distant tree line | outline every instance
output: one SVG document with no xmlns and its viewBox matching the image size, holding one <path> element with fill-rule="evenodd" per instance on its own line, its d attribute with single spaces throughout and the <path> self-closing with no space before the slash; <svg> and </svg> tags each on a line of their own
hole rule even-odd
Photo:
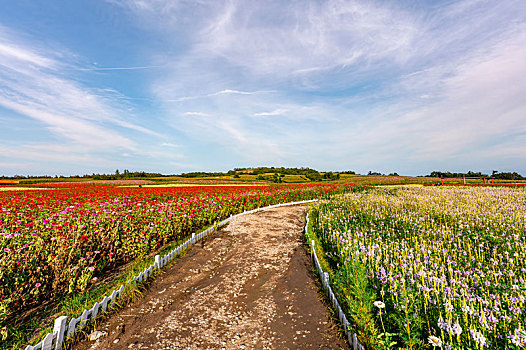
<svg viewBox="0 0 526 350">
<path fill-rule="evenodd" d="M 314 174 L 314 173 L 318 174 L 320 173 L 316 170 L 308 168 L 296 168 L 274 167 L 258 167 L 256 168 L 235 168 L 234 171 L 239 172 L 249 170 L 251 174 L 257 175 L 269 173 L 278 173 L 288 175 L 301 175 Z"/>
<path fill-rule="evenodd" d="M 434 171 L 427 175 L 429 177 L 458 178 L 461 177 L 487 177 L 490 175 L 479 172 L 469 171 L 465 173 L 459 172 L 448 172 Z M 526 180 L 526 178 L 516 172 L 499 172 L 494 169 L 491 176 L 497 179 L 512 180 Z"/>
<path fill-rule="evenodd" d="M 137 171 L 131 172 L 125 168 L 122 173 L 117 169 L 114 174 L 102 174 L 96 173 L 80 175 L 62 176 L 52 176 L 46 175 L 32 176 L 28 175 L 0 176 L 0 179 L 14 179 L 18 180 L 29 179 L 56 179 L 60 178 L 75 179 L 84 179 L 107 180 L 119 180 L 126 179 L 147 178 L 169 176 L 158 173 L 150 173 L 142 171 Z"/>
<path fill-rule="evenodd" d="M 8 179 L 19 180 L 35 178 L 48 179 L 56 179 L 60 177 L 57 175 L 52 176 L 48 175 L 14 175 L 12 176 L 0 176 L 0 179 Z M 61 178 L 82 178 L 91 177 L 91 175 L 82 175 L 84 176 L 77 175 L 73 175 L 71 176 L 61 176 Z"/>
<path fill-rule="evenodd" d="M 367 175 L 373 175 L 390 176 L 401 176 L 396 172 L 395 172 L 387 174 L 383 174 L 379 172 L 377 172 L 369 171 Z"/>
<path fill-rule="evenodd" d="M 523 176 L 516 172 L 503 172 L 501 173 L 494 171 L 492 175 L 494 177 L 498 179 L 511 180 L 526 180 L 526 177 Z"/>
<path fill-rule="evenodd" d="M 179 176 L 187 178 L 191 178 L 208 177 L 213 177 L 222 176 L 235 175 L 232 173 L 231 175 L 231 171 L 230 171 L 226 173 L 224 172 L 197 172 L 183 173 L 179 175 Z"/>
<path fill-rule="evenodd" d="M 469 177 L 486 177 L 489 175 L 479 172 L 477 172 L 469 171 L 465 173 L 459 172 L 448 172 L 434 171 L 427 175 L 429 177 L 439 177 L 448 178 Z"/>
<path fill-rule="evenodd" d="M 238 168 L 234 170 L 238 171 L 251 170 L 251 174 L 258 175 L 257 179 L 270 181 L 280 183 L 285 175 L 296 175 L 303 176 L 309 180 L 315 182 L 326 180 L 337 180 L 341 177 L 339 173 L 328 172 L 322 173 L 314 169 L 306 168 L 264 167 L 253 168 L 255 169 Z M 262 174 L 275 173 L 272 175 L 264 175 Z"/>
<path fill-rule="evenodd" d="M 258 167 L 256 168 L 236 168 L 227 172 L 194 172 L 181 174 L 180 176 L 189 178 L 210 177 L 230 176 L 235 178 L 239 177 L 238 173 L 242 173 L 244 172 L 252 175 L 256 175 L 258 180 L 271 181 L 269 182 L 282 183 L 285 175 L 298 175 L 303 176 L 309 180 L 315 182 L 325 180 L 336 180 L 340 178 L 340 173 L 327 172 L 322 174 L 316 170 L 308 168 L 296 168 L 274 167 Z"/>
<path fill-rule="evenodd" d="M 142 171 L 131 172 L 125 168 L 122 173 L 117 169 L 114 174 L 93 174 L 89 176 L 95 180 L 115 180 L 136 179 L 140 179 L 157 177 L 161 177 L 165 175 L 158 173 L 150 173 Z"/>
</svg>

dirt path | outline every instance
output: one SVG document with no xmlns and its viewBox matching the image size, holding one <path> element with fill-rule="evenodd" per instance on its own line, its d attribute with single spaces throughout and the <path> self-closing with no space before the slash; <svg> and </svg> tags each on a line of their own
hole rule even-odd
<svg viewBox="0 0 526 350">
<path fill-rule="evenodd" d="M 339 338 L 326 308 L 320 300 L 312 271 L 311 262 L 302 243 L 303 206 L 292 206 L 273 209 L 236 218 L 226 227 L 215 233 L 170 266 L 151 285 L 144 298 L 123 309 L 110 319 L 98 326 L 97 330 L 109 333 L 95 341 L 81 343 L 75 348 L 80 350 L 93 349 L 343 349 L 348 348 L 343 340 Z"/>
</svg>

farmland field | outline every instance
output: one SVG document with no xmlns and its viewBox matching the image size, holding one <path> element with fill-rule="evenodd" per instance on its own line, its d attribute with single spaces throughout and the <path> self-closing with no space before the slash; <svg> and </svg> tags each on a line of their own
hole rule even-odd
<svg viewBox="0 0 526 350">
<path fill-rule="evenodd" d="M 50 184 L 51 191 L 26 186 L 24 191 L 0 191 L 0 330 L 17 318 L 20 313 L 57 296 L 83 292 L 91 287 L 101 276 L 126 263 L 157 250 L 166 243 L 186 237 L 191 233 L 242 211 L 273 204 L 316 198 L 342 191 L 345 186 L 327 185 L 222 186 L 190 187 L 154 187 L 148 188 L 85 184 Z"/>
<path fill-rule="evenodd" d="M 402 348 L 415 349 L 438 347 L 446 349 L 521 349 L 526 347 L 526 193 L 522 188 L 410 187 L 369 189 L 355 192 L 321 203 L 312 213 L 314 233 L 325 253 L 325 260 L 330 267 L 332 282 L 354 329 L 368 349 Z"/>
</svg>

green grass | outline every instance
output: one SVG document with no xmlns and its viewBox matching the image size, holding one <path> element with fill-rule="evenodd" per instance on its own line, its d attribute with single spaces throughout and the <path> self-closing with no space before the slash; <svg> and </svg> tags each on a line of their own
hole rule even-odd
<svg viewBox="0 0 526 350">
<path fill-rule="evenodd" d="M 289 183 L 305 183 L 311 181 L 302 175 L 285 175 L 283 179 L 284 182 Z"/>
<path fill-rule="evenodd" d="M 315 249 L 320 265 L 324 271 L 328 273 L 332 288 L 347 316 L 352 328 L 357 334 L 360 341 L 367 349 L 384 349 L 384 341 L 389 341 L 385 333 L 381 333 L 374 321 L 374 309 L 373 304 L 376 295 L 367 281 L 367 271 L 359 264 L 349 264 L 345 266 L 335 265 L 331 258 L 326 255 L 322 243 L 318 238 L 316 229 L 318 226 L 316 223 L 318 214 L 317 207 L 324 202 L 320 201 L 313 207 L 309 211 L 310 219 L 305 235 L 309 248 L 312 249 L 312 241 L 315 241 Z M 355 188 L 354 191 L 367 191 L 368 188 Z"/>
<path fill-rule="evenodd" d="M 312 250 L 312 240 L 315 240 L 315 249 L 320 265 L 324 271 L 328 273 L 331 286 L 345 312 L 353 330 L 355 331 L 361 343 L 368 349 L 381 349 L 379 342 L 380 331 L 375 325 L 373 313 L 373 303 L 375 300 L 375 294 L 371 289 L 367 281 L 367 271 L 361 266 L 357 264 L 342 266 L 334 266 L 326 255 L 322 245 L 316 234 L 315 223 L 317 219 L 317 209 L 313 207 L 310 211 L 310 220 L 306 236 Z"/>
</svg>

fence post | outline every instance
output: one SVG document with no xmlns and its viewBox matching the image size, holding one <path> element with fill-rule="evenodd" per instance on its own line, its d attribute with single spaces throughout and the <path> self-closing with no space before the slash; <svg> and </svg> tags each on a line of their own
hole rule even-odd
<svg viewBox="0 0 526 350">
<path fill-rule="evenodd" d="M 155 258 L 155 265 L 157 269 L 160 269 L 160 259 L 161 259 L 160 255 L 156 255 Z"/>
<path fill-rule="evenodd" d="M 76 326 L 77 321 L 76 318 L 72 318 L 69 323 L 68 328 L 67 337 L 69 337 L 75 332 Z"/>
<path fill-rule="evenodd" d="M 81 315 L 80 319 L 79 326 L 81 329 L 84 328 L 88 320 L 88 311 L 85 309 Z"/>
<path fill-rule="evenodd" d="M 42 343 L 42 350 L 52 350 L 52 348 L 53 334 L 49 333 L 48 333 L 44 339 Z"/>
<path fill-rule="evenodd" d="M 104 296 L 104 297 L 101 303 L 101 306 L 104 311 L 107 311 L 107 307 L 109 299 L 107 296 Z"/>
<path fill-rule="evenodd" d="M 110 297 L 111 299 L 111 300 L 112 305 L 115 301 L 116 303 L 117 295 L 117 291 L 115 290 L 114 289 Z"/>
<path fill-rule="evenodd" d="M 95 303 L 91 310 L 92 310 L 91 315 L 92 313 L 92 318 L 95 318 L 97 315 L 100 308 L 100 304 L 97 302 L 95 302 Z"/>
<path fill-rule="evenodd" d="M 53 333 L 56 335 L 56 339 L 55 350 L 60 350 L 62 346 L 62 342 L 63 342 L 67 318 L 66 316 L 60 316 L 62 317 L 58 317 L 55 321 Z"/>
</svg>

